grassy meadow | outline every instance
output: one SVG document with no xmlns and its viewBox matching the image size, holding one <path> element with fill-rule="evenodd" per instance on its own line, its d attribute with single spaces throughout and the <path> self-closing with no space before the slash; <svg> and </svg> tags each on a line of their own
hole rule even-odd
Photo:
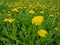
<svg viewBox="0 0 60 45">
<path fill-rule="evenodd" d="M 60 0 L 0 0 L 0 45 L 60 45 Z"/>
</svg>

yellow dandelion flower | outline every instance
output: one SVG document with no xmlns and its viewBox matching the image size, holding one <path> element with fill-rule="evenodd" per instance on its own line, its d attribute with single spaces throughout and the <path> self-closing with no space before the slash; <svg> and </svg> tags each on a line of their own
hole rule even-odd
<svg viewBox="0 0 60 45">
<path fill-rule="evenodd" d="M 11 14 L 11 11 L 8 11 L 8 15 L 6 16 L 11 16 L 12 12 Z"/>
<path fill-rule="evenodd" d="M 54 30 L 58 31 L 58 28 L 56 26 Z"/>
<path fill-rule="evenodd" d="M 29 6 L 32 7 L 34 5 L 30 4 Z"/>
<path fill-rule="evenodd" d="M 11 13 L 11 11 L 8 11 L 8 13 Z"/>
<path fill-rule="evenodd" d="M 43 11 L 39 12 L 43 14 L 45 12 Z"/>
<path fill-rule="evenodd" d="M 44 17 L 42 16 L 35 16 L 32 20 L 32 24 L 38 25 L 42 25 L 40 24 L 44 21 Z"/>
<path fill-rule="evenodd" d="M 18 12 L 18 9 L 16 8 L 10 9 L 14 12 Z"/>
<path fill-rule="evenodd" d="M 4 22 L 8 22 L 11 23 L 15 21 L 16 20 L 11 18 L 8 18 L 4 19 Z"/>
<path fill-rule="evenodd" d="M 32 10 L 29 11 L 30 14 L 34 14 L 35 12 Z"/>
<path fill-rule="evenodd" d="M 9 16 L 11 16 L 10 12 L 8 15 Z"/>
<path fill-rule="evenodd" d="M 46 30 L 42 29 L 41 28 L 38 32 L 38 35 L 42 37 L 45 37 L 46 36 L 48 32 Z"/>
<path fill-rule="evenodd" d="M 52 14 L 50 14 L 50 17 L 54 17 L 54 15 Z"/>
</svg>

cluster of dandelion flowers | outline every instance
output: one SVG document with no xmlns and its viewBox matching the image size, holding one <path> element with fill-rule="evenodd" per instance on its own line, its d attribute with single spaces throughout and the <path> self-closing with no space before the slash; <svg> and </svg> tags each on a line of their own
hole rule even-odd
<svg viewBox="0 0 60 45">
<path fill-rule="evenodd" d="M 11 18 L 8 18 L 4 19 L 4 22 L 8 22 L 11 23 L 15 21 L 16 20 Z"/>
<path fill-rule="evenodd" d="M 42 29 L 41 28 L 38 32 L 38 35 L 42 37 L 45 37 L 46 36 L 48 32 L 46 30 Z"/>
<path fill-rule="evenodd" d="M 38 25 L 42 25 L 40 24 L 44 21 L 44 17 L 42 16 L 35 16 L 32 20 L 32 24 Z"/>
</svg>

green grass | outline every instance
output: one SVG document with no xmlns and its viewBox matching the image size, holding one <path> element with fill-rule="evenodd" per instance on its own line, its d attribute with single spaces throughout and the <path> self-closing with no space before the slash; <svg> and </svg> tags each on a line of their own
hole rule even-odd
<svg viewBox="0 0 60 45">
<path fill-rule="evenodd" d="M 14 0 L 1 0 L 0 3 L 1 1 L 0 6 L 0 45 L 60 45 L 60 0 L 40 0 L 42 1 L 35 0 L 31 1 L 33 0 L 27 0 L 29 1 L 25 0 L 19 0 L 21 1 L 17 0 L 12 1 Z M 37 26 L 33 24 L 32 23 L 32 18 L 35 16 L 44 16 L 44 21 L 41 25 Z M 37 33 L 39 29 L 44 29 L 49 33 L 45 36 L 47 37 L 42 37 L 37 34 L 39 33 Z M 6 18 L 11 18 L 15 19 L 15 21 L 11 23 L 7 22 L 4 22 L 5 17 Z M 29 11 L 29 10 L 33 9 L 35 13 L 34 14 L 30 14 Z M 18 12 L 15 12 L 10 9 L 14 9 L 12 8 L 18 8 Z M 50 10 L 51 6 L 52 7 L 55 6 L 57 7 L 55 8 L 51 11 Z M 40 5 L 42 5 L 42 7 L 37 6 L 37 2 L 39 2 Z M 8 16 L 8 11 L 12 12 L 10 14 L 12 15 Z M 43 15 L 42 13 L 41 15 L 40 11 L 44 11 Z M 33 5 L 31 8 L 29 5 L 29 4 Z M 50 14 L 53 14 L 53 17 L 50 16 Z M 19 5 L 17 6 L 15 5 L 17 4 L 19 3 Z M 15 4 L 16 1 L 18 3 Z M 48 3 L 53 2 L 50 4 Z M 46 7 L 47 8 L 44 7 L 45 5 Z M 34 7 L 35 6 L 37 7 Z M 23 8 L 20 8 L 21 7 Z M 33 7 L 35 8 L 32 8 Z"/>
</svg>

